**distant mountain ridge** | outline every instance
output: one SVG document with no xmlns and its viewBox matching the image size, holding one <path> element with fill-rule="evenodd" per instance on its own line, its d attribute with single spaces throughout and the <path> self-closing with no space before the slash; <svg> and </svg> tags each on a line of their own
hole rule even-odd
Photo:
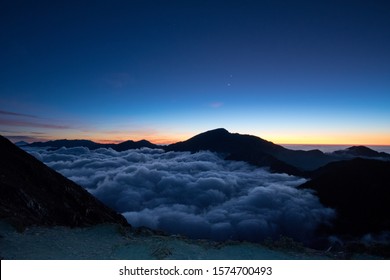
<svg viewBox="0 0 390 280">
<path fill-rule="evenodd" d="M 63 139 L 59 140 L 53 140 L 45 142 L 35 142 L 27 145 L 33 147 L 51 147 L 57 149 L 63 147 L 69 148 L 78 147 L 86 147 L 92 150 L 103 148 L 111 148 L 117 151 L 122 151 L 130 149 L 135 149 L 144 147 L 153 148 L 160 148 L 161 146 L 153 144 L 146 140 L 134 141 L 130 140 L 116 144 L 107 144 L 97 143 L 90 140 L 84 140 L 80 139 L 72 140 Z"/>
<path fill-rule="evenodd" d="M 337 150 L 330 154 L 343 157 L 348 157 L 352 158 L 356 157 L 371 158 L 383 159 L 390 160 L 390 154 L 388 154 L 384 152 L 378 152 L 374 150 L 364 146 L 354 146 L 341 150 Z"/>
<path fill-rule="evenodd" d="M 30 144 L 24 141 L 19 141 L 15 143 L 14 144 L 19 147 L 28 145 Z"/>
<path fill-rule="evenodd" d="M 44 142 L 36 142 L 29 144 L 28 145 L 28 146 L 35 147 L 46 147 L 59 148 L 64 147 L 68 148 L 79 147 L 86 147 L 90 149 L 97 149 L 106 145 L 94 142 L 90 140 L 84 140 L 78 139 L 74 140 L 60 139 L 58 140 L 52 140 Z"/>
<path fill-rule="evenodd" d="M 50 168 L 35 158 L 12 143 L 0 135 L 0 218 L 8 220 L 12 224 L 22 227 L 32 225 L 41 225 L 50 226 L 54 225 L 75 227 L 78 226 L 86 226 L 104 223 L 116 223 L 122 225 L 128 226 L 127 222 L 123 216 L 118 214 L 96 199 L 83 188 Z"/>
<path fill-rule="evenodd" d="M 364 146 L 355 146 L 342 150 L 336 151 L 332 153 L 324 153 L 319 150 L 301 151 L 303 150 L 292 150 L 263 139 L 257 136 L 232 133 L 223 128 L 219 128 L 201 133 L 185 141 L 179 142 L 165 146 L 157 145 L 146 140 L 136 141 L 129 140 L 118 144 L 102 144 L 87 140 L 59 140 L 44 142 L 37 142 L 27 145 L 34 147 L 43 147 L 48 146 L 54 148 L 68 147 L 67 148 L 82 146 L 92 149 L 105 148 L 111 148 L 117 151 L 124 151 L 130 149 L 136 149 L 144 147 L 164 149 L 166 151 L 186 151 L 195 152 L 203 150 L 207 150 L 222 154 L 226 160 L 234 160 L 245 161 L 251 164 L 263 167 L 269 167 L 271 171 L 276 172 L 299 176 L 310 177 L 313 171 L 331 162 L 355 158 L 358 157 L 390 160 L 390 154 L 377 152 Z"/>
</svg>

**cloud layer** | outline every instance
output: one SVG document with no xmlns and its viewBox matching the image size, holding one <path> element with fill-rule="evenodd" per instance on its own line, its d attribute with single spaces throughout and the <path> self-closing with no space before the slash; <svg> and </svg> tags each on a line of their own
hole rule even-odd
<svg viewBox="0 0 390 280">
<path fill-rule="evenodd" d="M 267 237 L 277 237 L 281 234 L 289 236 L 302 241 L 310 239 L 318 224 L 328 223 L 334 215 L 334 211 L 322 206 L 315 195 L 308 190 L 299 190 L 294 188 L 306 180 L 284 174 L 274 174 L 243 162 L 222 160 L 217 154 L 209 152 L 190 153 L 184 152 L 165 152 L 161 150 L 147 148 L 117 152 L 111 149 L 100 149 L 92 151 L 83 147 L 55 150 L 30 149 L 29 152 L 46 164 L 82 186 L 106 204 L 124 215 L 133 226 L 145 226 L 166 231 L 173 234 L 180 234 L 195 238 L 209 238 L 220 241 L 230 239 L 238 240 L 259 241 Z"/>
</svg>

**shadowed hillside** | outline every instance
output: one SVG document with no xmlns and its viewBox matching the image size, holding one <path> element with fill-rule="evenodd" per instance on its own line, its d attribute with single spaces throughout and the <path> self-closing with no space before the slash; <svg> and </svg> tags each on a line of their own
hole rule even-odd
<svg viewBox="0 0 390 280">
<path fill-rule="evenodd" d="M 96 199 L 81 187 L 48 167 L 36 159 L 13 144 L 4 137 L 0 136 L 0 219 L 6 219 L 15 225 L 23 227 L 29 225 L 44 225 L 85 226 L 103 223 L 118 223 L 124 225 L 128 225 L 125 219 Z"/>
<path fill-rule="evenodd" d="M 314 189 L 319 197 L 321 202 L 326 206 L 336 209 L 337 215 L 333 229 L 336 233 L 357 235 L 390 230 L 390 162 L 357 158 L 347 161 L 342 161 L 331 163 L 317 170 L 313 174 L 313 179 L 300 186 L 302 188 L 307 188 Z"/>
</svg>

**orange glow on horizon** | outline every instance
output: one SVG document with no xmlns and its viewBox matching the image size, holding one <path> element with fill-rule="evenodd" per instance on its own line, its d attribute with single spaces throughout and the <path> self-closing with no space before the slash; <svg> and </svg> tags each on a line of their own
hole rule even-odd
<svg viewBox="0 0 390 280">
<path fill-rule="evenodd" d="M 110 140 L 97 138 L 91 139 L 90 140 L 98 143 L 107 144 L 117 144 L 130 140 L 137 142 L 137 141 L 146 140 L 154 144 L 161 145 L 167 145 L 181 141 L 184 141 L 181 139 L 176 139 L 176 140 L 172 138 L 148 138 L 144 137 L 138 138 L 140 137 L 136 137 L 132 138 L 125 138 Z"/>
<path fill-rule="evenodd" d="M 168 135 L 157 134 L 153 135 L 115 135 L 117 136 L 109 135 L 113 138 L 107 140 L 107 135 L 103 136 L 99 135 L 97 135 L 94 137 L 90 138 L 90 140 L 99 143 L 112 143 L 117 144 L 128 140 L 137 141 L 146 140 L 154 144 L 161 145 L 167 145 L 178 142 L 183 141 L 184 141 L 190 138 L 195 135 L 188 135 L 184 134 L 178 135 Z"/>
<path fill-rule="evenodd" d="M 286 135 L 279 134 L 269 134 L 250 132 L 246 133 L 240 132 L 242 134 L 247 134 L 256 136 L 268 141 L 278 144 L 317 145 L 368 145 L 390 146 L 390 134 L 363 134 L 353 133 L 349 134 L 335 133 L 325 135 L 312 133 L 312 134 L 303 133 Z M 33 137 L 34 135 L 30 135 L 37 141 L 45 141 L 61 139 L 84 139 L 106 144 L 110 143 L 115 144 L 130 140 L 135 141 L 146 140 L 154 144 L 165 145 L 187 140 L 199 133 L 186 132 L 188 133 L 159 133 L 159 132 L 143 134 L 144 133 L 128 133 L 120 134 L 120 133 L 86 132 L 75 131 L 71 133 L 57 133 L 43 135 L 40 137 Z M 234 131 L 230 131 L 231 133 L 235 133 Z"/>
<path fill-rule="evenodd" d="M 263 136 L 255 135 L 265 140 L 278 144 L 323 145 L 371 145 L 390 146 L 390 135 L 338 135 L 334 135 L 321 136 L 319 135 L 291 135 L 286 137 L 276 136 Z M 183 134 L 181 135 L 156 135 L 142 136 L 138 135 L 128 136 L 119 136 L 110 140 L 103 140 L 107 138 L 99 137 L 90 140 L 101 143 L 118 143 L 130 140 L 137 141 L 146 140 L 154 144 L 165 145 L 187 140 L 196 134 Z"/>
<path fill-rule="evenodd" d="M 306 136 L 297 135 L 286 137 L 281 137 L 279 136 L 271 137 L 265 140 L 271 141 L 275 143 L 282 144 L 319 145 L 371 145 L 386 146 L 390 145 L 390 135 L 339 135 L 336 134 L 332 135 L 321 136 L 315 135 L 304 135 Z"/>
</svg>

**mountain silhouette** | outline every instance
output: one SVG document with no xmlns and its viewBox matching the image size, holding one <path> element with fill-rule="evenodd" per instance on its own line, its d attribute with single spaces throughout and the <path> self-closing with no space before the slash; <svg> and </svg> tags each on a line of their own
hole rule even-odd
<svg viewBox="0 0 390 280">
<path fill-rule="evenodd" d="M 386 161 L 357 158 L 351 160 L 334 162 L 320 168 L 313 173 L 313 179 L 300 186 L 300 188 L 309 188 L 315 190 L 322 204 L 337 210 L 337 216 L 333 229 L 334 233 L 345 234 L 359 235 L 381 231 L 390 230 L 390 162 Z"/>
<path fill-rule="evenodd" d="M 390 154 L 382 152 L 378 152 L 367 147 L 363 146 L 353 146 L 346 149 L 334 151 L 332 154 L 337 156 L 348 157 L 357 157 L 370 158 L 385 159 L 390 160 Z"/>
<path fill-rule="evenodd" d="M 225 155 L 225 159 L 245 161 L 258 166 L 268 166 L 273 172 L 282 172 L 293 175 L 303 175 L 305 171 L 313 170 L 330 162 L 336 159 L 333 156 L 327 155 L 318 150 L 306 151 L 300 151 L 290 150 L 281 146 L 252 135 L 243 135 L 236 133 L 229 133 L 226 129 L 220 128 L 199 134 L 186 141 L 176 143 L 163 148 L 170 151 L 185 151 L 196 152 L 202 150 L 208 150 L 220 153 Z"/>
<path fill-rule="evenodd" d="M 231 133 L 223 128 L 218 128 L 197 135 L 185 141 L 179 142 L 166 146 L 156 145 L 146 140 L 136 141 L 129 140 L 118 144 L 104 144 L 98 143 L 88 140 L 57 140 L 45 142 L 36 142 L 28 145 L 34 147 L 51 147 L 51 149 L 57 149 L 63 147 L 70 148 L 83 146 L 92 150 L 100 148 L 111 148 L 117 151 L 124 151 L 130 149 L 137 149 L 145 147 L 150 148 L 159 148 L 168 151 L 185 151 L 196 152 L 204 150 L 220 153 L 225 159 L 230 160 L 245 161 L 251 164 L 262 167 L 269 167 L 271 171 L 306 177 L 311 177 L 313 171 L 331 162 L 350 159 L 360 157 L 390 160 L 390 155 L 385 153 L 380 153 L 363 146 L 355 146 L 342 150 L 331 153 L 324 153 L 319 150 L 301 151 L 303 150 L 292 150 L 255 136 L 235 133 Z"/>
<path fill-rule="evenodd" d="M 28 145 L 28 143 L 24 141 L 19 141 L 15 143 L 14 144 L 19 147 Z"/>
<path fill-rule="evenodd" d="M 51 169 L 41 162 L 0 135 L 0 218 L 8 220 L 12 224 L 22 227 L 30 225 L 57 225 L 74 227 L 79 226 L 85 226 L 103 223 L 116 223 L 129 226 L 124 218 L 106 206 L 95 198 L 80 186 Z"/>
<path fill-rule="evenodd" d="M 107 146 L 105 145 L 107 144 L 102 144 L 98 143 L 88 140 L 72 140 L 62 139 L 60 140 L 54 140 L 43 142 L 35 142 L 28 145 L 28 146 L 35 147 L 49 147 L 58 149 L 59 148 L 64 147 L 68 148 L 79 147 L 86 147 L 92 150 L 96 149 Z"/>
<path fill-rule="evenodd" d="M 135 141 L 129 140 L 118 144 L 109 144 L 109 148 L 110 147 L 115 150 L 121 152 L 119 151 L 124 151 L 130 149 L 137 149 L 145 147 L 148 148 L 160 148 L 160 146 L 153 144 L 150 142 L 146 140 Z"/>
<path fill-rule="evenodd" d="M 146 140 L 134 141 L 130 140 L 117 144 L 106 144 L 98 143 L 88 140 L 71 140 L 64 139 L 60 140 L 56 140 L 43 142 L 35 142 L 27 145 L 33 147 L 50 147 L 56 149 L 63 147 L 67 148 L 80 147 L 86 147 L 90 149 L 90 150 L 94 150 L 100 148 L 111 148 L 117 151 L 124 151 L 130 149 L 136 149 L 144 147 L 151 148 L 160 148 L 160 146 L 152 143 Z"/>
</svg>

